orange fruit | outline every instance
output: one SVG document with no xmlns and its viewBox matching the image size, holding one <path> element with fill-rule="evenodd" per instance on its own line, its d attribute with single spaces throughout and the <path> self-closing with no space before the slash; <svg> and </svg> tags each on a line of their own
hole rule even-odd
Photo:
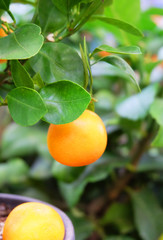
<svg viewBox="0 0 163 240">
<path fill-rule="evenodd" d="M 87 165 L 94 162 L 101 157 L 105 150 L 107 142 L 107 133 L 104 124 L 99 116 L 95 113 L 89 110 L 85 110 L 83 114 L 79 118 L 72 122 L 67 124 L 57 125 L 51 124 L 48 131 L 47 142 L 50 153 L 55 160 L 65 165 L 70 166 L 74 166 L 74 167 Z"/>
<path fill-rule="evenodd" d="M 112 54 L 108 53 L 110 52 L 103 51 L 101 51 L 98 53 L 100 57 L 106 57 Z"/>
<path fill-rule="evenodd" d="M 6 32 L 2 29 L 4 28 L 0 28 L 0 38 L 3 37 L 7 36 Z M 0 59 L 0 65 L 2 63 L 6 63 L 8 61 L 4 59 Z"/>
<path fill-rule="evenodd" d="M 64 238 L 65 231 L 64 226 L 62 219 L 58 213 L 52 208 L 49 206 L 42 203 L 32 202 L 27 202 L 29 203 L 24 203 L 20 205 L 13 209 L 7 218 L 4 226 L 3 235 L 3 240 L 46 240 L 44 239 L 51 240 L 63 240 Z"/>
</svg>

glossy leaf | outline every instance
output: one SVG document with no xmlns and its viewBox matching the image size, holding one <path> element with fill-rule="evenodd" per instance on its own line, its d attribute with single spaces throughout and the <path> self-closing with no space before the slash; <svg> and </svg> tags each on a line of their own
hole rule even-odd
<svg viewBox="0 0 163 240">
<path fill-rule="evenodd" d="M 143 119 L 147 116 L 150 107 L 153 102 L 156 95 L 158 91 L 158 84 L 155 84 L 151 85 L 142 90 L 142 92 L 136 95 L 134 95 L 128 98 L 120 103 L 116 106 L 116 111 L 121 117 L 136 121 L 136 120 Z"/>
<path fill-rule="evenodd" d="M 101 16 L 93 16 L 92 19 L 97 20 L 99 20 L 106 23 L 114 26 L 117 27 L 122 30 L 136 36 L 143 37 L 143 34 L 139 29 L 132 25 L 124 21 L 117 19 Z"/>
<path fill-rule="evenodd" d="M 43 101 L 40 95 L 34 90 L 28 88 L 22 87 L 21 87 L 11 90 L 7 96 L 8 105 L 10 113 L 14 121 L 19 124 L 25 126 L 32 125 L 39 121 L 45 114 L 47 111 Z"/>
<path fill-rule="evenodd" d="M 103 51 L 110 53 L 123 54 L 127 55 L 130 54 L 142 54 L 142 53 L 139 47 L 135 46 L 130 46 L 115 48 L 112 47 L 107 45 L 102 45 L 98 47 L 91 53 L 91 57 L 92 56 L 97 53 Z"/>
<path fill-rule="evenodd" d="M 102 155 L 104 156 L 94 163 L 86 167 L 84 171 L 82 173 L 74 182 L 70 183 L 65 183 L 60 181 L 59 184 L 60 190 L 69 207 L 73 207 L 79 200 L 87 184 L 90 183 L 97 182 L 103 180 L 108 177 L 108 176 L 115 168 L 125 166 L 127 163 L 127 161 L 118 159 L 116 157 L 108 155 Z"/>
<path fill-rule="evenodd" d="M 139 234 L 143 240 L 149 240 L 158 239 L 162 232 L 163 226 L 163 212 L 156 199 L 154 195 L 149 190 L 145 189 L 143 191 L 137 192 L 129 191 L 132 201 L 134 212 L 134 217 L 136 226 L 138 230 Z"/>
<path fill-rule="evenodd" d="M 40 23 L 40 25 L 42 29 L 43 33 L 53 32 L 59 29 L 59 28 L 63 28 L 64 25 L 66 25 L 67 18 L 66 17 L 63 13 L 58 10 L 56 6 L 52 3 L 52 0 L 48 0 L 44 1 L 45 0 L 40 0 L 39 2 L 38 11 L 38 15 Z"/>
<path fill-rule="evenodd" d="M 3 187 L 3 185 L 10 184 L 16 184 L 21 183 L 26 179 L 28 175 L 28 171 L 29 169 L 27 165 L 22 159 L 16 158 L 15 159 L 11 159 L 9 162 L 5 163 L 1 163 L 0 166 L 0 187 Z"/>
<path fill-rule="evenodd" d="M 150 113 L 152 116 L 157 122 L 159 124 L 163 126 L 163 100 L 158 98 L 152 103 L 150 110 Z"/>
<path fill-rule="evenodd" d="M 12 33 L 5 37 L 1 38 L 0 39 L 0 59 L 6 59 L 10 60 L 15 59 L 26 59 L 31 57 L 38 53 L 43 44 L 44 39 L 43 38 L 40 27 L 34 24 L 29 23 L 22 26 L 18 28 Z"/>
<path fill-rule="evenodd" d="M 163 146 L 163 127 L 160 127 L 158 133 L 152 143 L 152 146 L 155 147 L 162 148 Z"/>
<path fill-rule="evenodd" d="M 44 120 L 50 123 L 57 124 L 64 124 L 72 121 L 78 118 L 87 107 L 91 99 L 91 97 L 89 93 L 83 88 L 81 86 L 70 81 L 65 80 L 63 81 L 59 81 L 55 83 L 48 85 L 41 89 L 40 93 L 47 107 L 48 111 L 48 113 L 44 116 Z"/>
<path fill-rule="evenodd" d="M 84 84 L 84 71 L 83 64 L 81 59 L 75 50 L 71 47 L 65 44 L 61 43 L 45 43 L 44 45 L 38 54 L 34 57 L 29 60 L 31 66 L 34 70 L 35 72 L 39 72 L 43 80 L 47 83 L 51 83 L 58 80 L 67 79 L 77 83 L 83 86 Z"/>
<path fill-rule="evenodd" d="M 20 87 L 22 86 L 30 88 L 34 88 L 34 85 L 32 79 L 29 74 L 21 64 L 19 61 L 15 60 L 14 60 L 12 61 L 11 62 L 11 71 L 14 83 L 16 87 Z"/>
<path fill-rule="evenodd" d="M 127 75 L 130 80 L 134 85 L 134 87 L 135 85 L 140 92 L 140 88 L 139 85 L 137 81 L 137 77 L 135 73 L 128 63 L 120 57 L 116 56 L 109 56 L 101 60 L 105 60 L 104 61 L 116 66 L 117 67 L 121 69 L 121 71 L 122 71 Z"/>
</svg>

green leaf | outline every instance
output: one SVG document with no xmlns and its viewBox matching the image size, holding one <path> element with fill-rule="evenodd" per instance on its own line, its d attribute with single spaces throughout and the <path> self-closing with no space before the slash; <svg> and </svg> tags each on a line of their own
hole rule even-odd
<svg viewBox="0 0 163 240">
<path fill-rule="evenodd" d="M 139 29 L 132 25 L 124 21 L 117 19 L 101 16 L 93 16 L 92 19 L 95 20 L 99 20 L 101 21 L 117 27 L 122 30 L 131 34 L 139 37 L 143 37 L 143 34 Z"/>
<path fill-rule="evenodd" d="M 39 121 L 46 113 L 47 111 L 43 101 L 40 95 L 34 90 L 28 88 L 22 87 L 21 87 L 11 90 L 7 96 L 8 106 L 10 113 L 14 121 L 19 124 L 25 126 L 32 125 Z"/>
<path fill-rule="evenodd" d="M 152 116 L 157 122 L 159 124 L 163 126 L 163 99 L 162 99 L 156 98 L 158 99 L 155 99 L 150 108 L 150 113 Z"/>
<path fill-rule="evenodd" d="M 71 122 L 79 117 L 84 111 L 87 107 L 91 99 L 91 97 L 89 93 L 83 88 L 79 85 L 72 82 L 71 81 L 63 80 L 64 81 L 59 81 L 55 83 L 48 85 L 41 89 L 40 94 L 42 97 L 47 107 L 48 111 L 48 113 L 44 116 L 44 120 L 50 123 L 57 124 L 63 124 Z"/>
<path fill-rule="evenodd" d="M 149 190 L 145 189 L 139 192 L 134 192 L 130 190 L 129 192 L 131 196 L 133 206 L 135 223 L 140 236 L 144 240 L 150 240 L 159 239 L 157 238 L 161 235 L 163 228 L 163 212 L 156 199 L 154 195 Z"/>
<path fill-rule="evenodd" d="M 19 61 L 15 60 L 14 60 L 12 61 L 11 62 L 11 71 L 14 83 L 16 87 L 20 87 L 22 86 L 30 88 L 34 88 L 34 85 L 32 79 L 29 74 L 21 64 Z"/>
<path fill-rule="evenodd" d="M 120 232 L 124 234 L 125 234 L 132 231 L 134 228 L 134 226 L 132 212 L 130 205 L 125 203 L 114 203 L 106 210 L 104 215 L 100 221 L 101 224 L 105 226 L 105 225 L 112 224 L 117 227 Z"/>
<path fill-rule="evenodd" d="M 40 25 L 42 28 L 43 33 L 53 32 L 59 29 L 64 27 L 66 24 L 67 19 L 65 15 L 62 14 L 62 12 L 60 12 L 52 2 L 52 0 L 48 0 L 44 1 L 45 0 L 40 0 L 39 2 L 38 11 L 38 15 L 40 23 Z"/>
<path fill-rule="evenodd" d="M 29 169 L 27 165 L 22 159 L 17 158 L 9 160 L 7 163 L 1 163 L 0 166 L 0 187 L 4 187 L 2 186 L 8 184 L 14 184 L 21 183 L 26 179 L 28 175 L 28 171 Z"/>
<path fill-rule="evenodd" d="M 14 123 L 8 125 L 4 132 L 3 132 L 1 144 L 1 154 L 0 159 L 6 159 L 13 158 L 17 156 L 28 156 L 37 153 L 40 155 L 40 148 L 43 149 L 44 153 L 46 152 L 47 146 L 47 131 L 44 132 L 43 130 L 36 128 L 36 126 L 31 127 L 23 127 Z M 48 157 L 45 156 L 46 160 Z"/>
<path fill-rule="evenodd" d="M 137 81 L 137 78 L 135 73 L 127 62 L 120 57 L 116 56 L 109 56 L 103 59 L 101 59 L 101 60 L 111 64 L 114 65 L 120 69 L 122 69 L 120 70 L 126 74 L 124 75 L 127 75 L 130 80 L 134 85 L 134 87 L 135 85 L 140 92 L 140 88 L 139 85 Z"/>
<path fill-rule="evenodd" d="M 131 0 L 133 1 L 128 0 L 124 0 L 118 1 L 120 0 L 114 0 L 112 5 L 108 8 L 105 8 L 105 15 L 110 18 L 118 19 L 131 24 L 134 26 L 138 27 L 139 22 L 141 14 L 142 14 L 141 7 L 141 1 L 139 0 Z M 120 30 L 119 28 L 115 28 L 114 25 L 106 24 L 105 23 L 107 31 L 112 32 L 121 44 L 127 43 L 126 44 L 132 43 L 137 44 L 137 38 L 135 38 L 135 36 L 128 33 Z M 143 28 L 143 30 L 145 29 L 147 28 Z"/>
<path fill-rule="evenodd" d="M 31 57 L 37 54 L 42 46 L 43 44 L 44 39 L 42 35 L 41 36 L 41 31 L 40 27 L 34 24 L 29 23 L 22 26 L 16 29 L 16 31 L 3 38 L 0 38 L 0 59 L 6 59 L 10 60 L 15 59 L 26 59 Z"/>
<path fill-rule="evenodd" d="M 54 5 L 62 12 L 65 14 L 70 11 L 71 8 L 75 5 L 81 2 L 83 0 L 52 0 Z"/>
<path fill-rule="evenodd" d="M 155 138 L 153 142 L 152 143 L 152 147 L 156 147 L 161 148 L 163 147 L 163 127 L 160 127 L 158 133 Z"/>
<path fill-rule="evenodd" d="M 136 120 L 143 119 L 147 116 L 149 109 L 154 100 L 155 97 L 158 91 L 159 86 L 157 85 L 159 84 L 154 84 L 152 85 L 151 85 L 142 90 L 142 92 L 136 95 L 134 95 L 128 98 L 116 106 L 116 111 L 121 117 L 136 121 Z"/>
<path fill-rule="evenodd" d="M 33 78 L 33 83 L 37 85 L 37 86 L 41 88 L 44 87 L 44 83 L 39 73 L 36 73 Z"/>
<path fill-rule="evenodd" d="M 65 183 L 61 181 L 59 181 L 59 187 L 62 195 L 66 201 L 69 207 L 73 207 L 79 200 L 87 184 L 90 183 L 97 182 L 103 180 L 108 177 L 108 176 L 115 168 L 124 166 L 127 164 L 127 160 L 121 159 L 115 157 L 110 155 L 104 154 L 99 160 L 92 164 L 86 167 L 84 171 L 81 174 L 74 182 L 70 183 Z"/>
<path fill-rule="evenodd" d="M 0 9 L 2 9 L 6 11 L 8 11 L 10 3 L 11 0 L 0 0 Z"/>
<path fill-rule="evenodd" d="M 83 64 L 81 59 L 75 50 L 71 47 L 65 44 L 61 43 L 45 43 L 44 45 L 38 54 L 34 57 L 29 60 L 31 66 L 34 70 L 35 72 L 39 72 L 44 82 L 49 83 L 60 80 L 67 79 L 77 83 L 83 86 L 84 84 L 84 71 Z"/>
<path fill-rule="evenodd" d="M 129 54 L 142 54 L 142 53 L 139 47 L 135 46 L 130 46 L 115 48 L 112 47 L 107 45 L 102 45 L 98 47 L 91 53 L 91 57 L 92 56 L 97 53 L 103 51 L 105 51 L 109 53 L 124 54 L 128 55 Z"/>
</svg>

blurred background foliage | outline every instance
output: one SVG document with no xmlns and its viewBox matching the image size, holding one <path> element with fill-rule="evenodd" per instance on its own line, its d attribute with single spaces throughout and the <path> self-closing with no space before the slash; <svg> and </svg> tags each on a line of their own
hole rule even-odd
<svg viewBox="0 0 163 240">
<path fill-rule="evenodd" d="M 75 228 L 76 240 L 159 240 L 163 239 L 163 177 L 162 173 L 163 167 L 163 48 L 163 1 L 133 0 L 114 0 L 111 6 L 106 6 L 102 10 L 105 17 L 117 18 L 138 27 L 144 34 L 143 38 L 134 36 L 106 23 L 105 21 L 91 20 L 84 25 L 80 31 L 63 41 L 79 50 L 79 43 L 83 43 L 83 39 L 85 35 L 90 53 L 99 45 L 105 44 L 115 47 L 127 45 L 136 45 L 140 47 L 143 53 L 142 55 L 122 56 L 134 70 L 142 91 L 138 93 L 128 81 L 123 72 L 109 64 L 102 62 L 92 66 L 94 82 L 93 86 L 94 98 L 98 100 L 95 106 L 95 110 L 102 118 L 107 128 L 108 136 L 108 145 L 105 153 L 97 162 L 85 167 L 73 168 L 62 165 L 52 159 L 47 149 L 46 139 L 48 126 L 44 121 L 32 127 L 22 127 L 13 123 L 6 107 L 0 107 L 0 192 L 13 193 L 37 198 L 52 203 L 65 211 L 71 218 Z M 35 1 L 15 1 L 9 6 L 17 21 L 20 25 L 32 19 L 35 11 Z M 92 60 L 92 64 L 99 57 L 107 56 L 105 51 L 96 54 Z M 0 64 L 0 72 L 5 68 L 5 64 Z M 40 24 L 48 19 L 40 18 Z M 63 25 L 64 19 L 57 23 Z M 7 85 L 0 92 L 6 91 Z"/>
</svg>

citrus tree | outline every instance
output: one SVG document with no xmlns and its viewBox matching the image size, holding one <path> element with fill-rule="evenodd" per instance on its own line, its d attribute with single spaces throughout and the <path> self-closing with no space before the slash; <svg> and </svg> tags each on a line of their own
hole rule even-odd
<svg viewBox="0 0 163 240">
<path fill-rule="evenodd" d="M 0 156 L 3 162 L 0 166 L 0 186 L 2 192 L 11 192 L 34 196 L 48 201 L 55 196 L 58 205 L 64 199 L 62 207 L 69 212 L 77 233 L 77 239 L 120 239 L 129 240 L 136 239 L 151 240 L 158 239 L 162 233 L 163 214 L 160 206 L 153 193 L 163 202 L 162 193 L 159 187 L 162 183 L 160 171 L 163 167 L 161 154 L 163 145 L 162 88 L 161 78 L 152 80 L 153 70 L 162 63 L 157 54 L 162 44 L 162 30 L 157 27 L 151 16 L 162 14 L 162 9 L 153 8 L 141 13 L 140 1 L 119 0 L 41 0 L 37 1 L 31 0 L 0 0 L 1 25 L 0 30 L 0 103 L 2 116 L 7 108 L 10 116 L 16 124 L 9 125 L 3 133 Z M 88 111 L 95 111 L 104 121 L 108 134 L 108 144 L 105 154 L 96 162 L 86 167 L 73 168 L 61 164 L 53 160 L 49 154 L 46 141 L 48 124 L 53 124 L 57 130 L 59 126 L 67 126 L 81 117 L 84 111 Z M 17 15 L 12 9 L 14 3 L 19 3 L 30 7 L 27 17 L 22 14 Z M 108 32 L 114 36 L 114 44 L 106 44 L 104 40 Z M 77 152 L 78 145 L 69 144 L 67 148 L 72 156 Z M 92 142 L 86 141 L 84 147 L 87 153 L 92 146 Z M 7 16 L 11 18 L 10 22 L 4 20 Z M 11 121 L 5 118 L 4 122 Z M 75 132 L 72 127 L 71 132 Z M 53 194 L 51 189 L 55 189 Z M 119 234 L 120 238 L 116 238 Z"/>
</svg>

